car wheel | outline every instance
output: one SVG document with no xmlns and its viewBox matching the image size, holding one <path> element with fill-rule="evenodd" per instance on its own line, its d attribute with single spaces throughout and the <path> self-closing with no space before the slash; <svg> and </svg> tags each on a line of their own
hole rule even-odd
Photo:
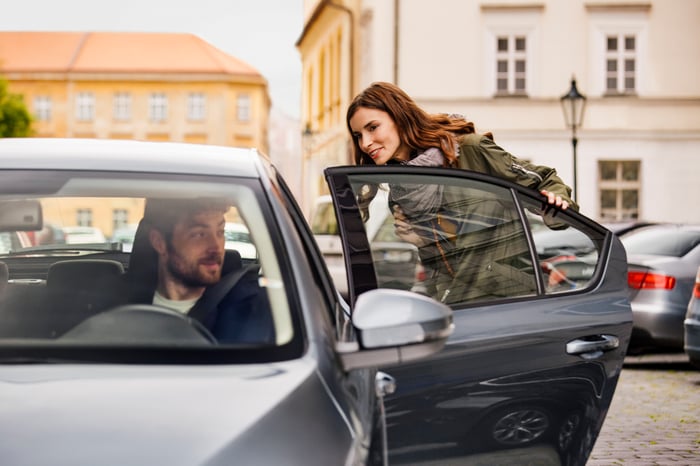
<svg viewBox="0 0 700 466">
<path fill-rule="evenodd" d="M 501 447 L 519 447 L 527 445 L 546 437 L 552 424 L 552 416 L 546 408 L 530 405 L 514 405 L 498 411 L 489 416 L 486 424 L 490 442 Z"/>
<path fill-rule="evenodd" d="M 572 412 L 562 421 L 558 436 L 558 442 L 560 450 L 563 451 L 567 450 L 570 446 L 575 435 L 578 430 L 581 423 L 581 414 L 577 412 Z"/>
</svg>

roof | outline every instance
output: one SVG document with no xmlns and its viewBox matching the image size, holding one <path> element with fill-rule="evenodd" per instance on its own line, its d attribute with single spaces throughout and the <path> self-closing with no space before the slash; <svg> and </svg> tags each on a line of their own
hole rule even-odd
<svg viewBox="0 0 700 466">
<path fill-rule="evenodd" d="M 177 33 L 109 32 L 14 32 L 0 31 L 0 69 L 4 72 L 61 72 L 84 73 L 211 73 L 256 76 L 263 77 L 256 69 L 244 62 L 220 50 L 193 34 Z"/>
<path fill-rule="evenodd" d="M 254 149 L 188 143 L 98 139 L 60 138 L 0 138 L 0 170 L 10 169 L 53 170 L 87 170 L 211 175 L 252 177 L 259 177 L 262 156 Z"/>
</svg>

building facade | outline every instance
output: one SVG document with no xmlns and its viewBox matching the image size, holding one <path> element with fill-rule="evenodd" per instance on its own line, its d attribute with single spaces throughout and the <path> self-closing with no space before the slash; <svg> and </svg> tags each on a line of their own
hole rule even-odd
<svg viewBox="0 0 700 466">
<path fill-rule="evenodd" d="M 34 137 L 104 138 L 186 142 L 258 148 L 267 154 L 270 104 L 267 82 L 257 70 L 191 34 L 159 33 L 80 32 L 0 32 L 0 74 L 8 80 L 10 92 L 22 95 L 33 118 Z M 108 236 L 115 229 L 138 220 L 135 213 L 143 206 L 135 206 L 134 212 L 127 206 L 107 206 L 99 212 L 74 212 L 75 224 L 87 226 L 98 225 Z"/>
<path fill-rule="evenodd" d="M 602 222 L 634 219 L 700 223 L 700 211 L 687 209 L 685 200 L 700 197 L 697 174 L 700 170 L 700 54 L 692 44 L 700 43 L 700 31 L 694 25 L 700 17 L 700 0 L 597 1 L 455 0 L 348 0 L 322 1 L 306 0 L 305 28 L 297 43 L 303 66 L 302 127 L 309 128 L 305 156 L 308 177 L 304 198 L 307 208 L 323 190 L 322 170 L 326 165 L 351 163 L 344 111 L 351 98 L 374 80 L 396 82 L 429 112 L 462 113 L 481 130 L 493 132 L 498 143 L 514 154 L 538 164 L 554 166 L 565 181 L 576 188 L 574 193 L 583 213 Z M 585 100 L 583 119 L 574 133 L 563 117 L 561 97 L 570 90 L 572 77 Z"/>
</svg>

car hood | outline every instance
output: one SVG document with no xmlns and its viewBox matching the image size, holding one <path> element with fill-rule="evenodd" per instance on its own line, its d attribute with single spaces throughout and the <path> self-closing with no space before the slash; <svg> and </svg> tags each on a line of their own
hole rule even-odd
<svg viewBox="0 0 700 466">
<path fill-rule="evenodd" d="M 281 455 L 289 456 L 294 443 L 308 446 L 308 435 L 319 435 L 333 446 L 332 436 L 348 436 L 347 429 L 328 429 L 327 419 L 339 418 L 316 373 L 315 364 L 305 360 L 265 365 L 188 367 L 143 367 L 78 365 L 70 366 L 25 366 L 3 367 L 0 377 L 0 456 L 3 463 L 12 465 L 61 464 L 81 465 L 130 464 L 218 464 L 244 460 L 246 456 L 283 463 Z"/>
</svg>

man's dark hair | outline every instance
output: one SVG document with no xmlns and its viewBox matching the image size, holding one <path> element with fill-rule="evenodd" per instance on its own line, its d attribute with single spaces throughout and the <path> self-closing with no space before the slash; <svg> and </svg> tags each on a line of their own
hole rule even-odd
<svg viewBox="0 0 700 466">
<path fill-rule="evenodd" d="M 145 210 L 143 220 L 148 223 L 150 227 L 154 228 L 161 232 L 169 242 L 175 226 L 179 221 L 190 217 L 202 212 L 211 211 L 220 211 L 224 214 L 229 208 L 231 203 L 225 199 L 219 198 L 189 198 L 185 199 L 179 198 L 149 198 L 146 202 Z"/>
</svg>

